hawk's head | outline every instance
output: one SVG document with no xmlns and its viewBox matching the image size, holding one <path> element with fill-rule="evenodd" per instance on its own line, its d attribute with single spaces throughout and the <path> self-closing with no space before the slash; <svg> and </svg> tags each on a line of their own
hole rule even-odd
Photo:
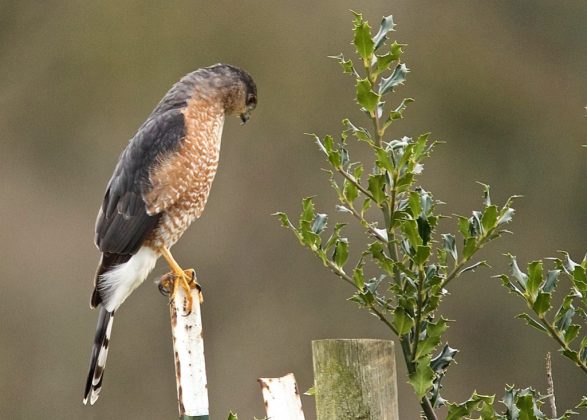
<svg viewBox="0 0 587 420">
<path fill-rule="evenodd" d="M 255 108 L 257 104 L 257 92 L 256 85 L 251 76 L 245 71 L 234 66 L 225 64 L 217 64 L 212 66 L 199 69 L 186 75 L 170 89 L 155 109 L 151 115 L 159 114 L 169 110 L 186 107 L 190 99 L 203 99 L 222 106 L 226 114 L 239 116 L 244 125 L 249 118 L 250 114 Z"/>
<path fill-rule="evenodd" d="M 226 114 L 239 116 L 243 124 L 247 122 L 251 113 L 255 108 L 257 104 L 257 90 L 256 85 L 251 76 L 245 71 L 237 67 L 225 64 L 216 64 L 206 69 L 210 74 L 212 85 L 218 89 L 223 102 Z"/>
</svg>

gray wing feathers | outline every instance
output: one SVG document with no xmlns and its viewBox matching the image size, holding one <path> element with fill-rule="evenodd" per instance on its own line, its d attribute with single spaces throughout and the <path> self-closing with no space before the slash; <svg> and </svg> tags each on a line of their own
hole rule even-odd
<svg viewBox="0 0 587 420">
<path fill-rule="evenodd" d="M 132 254 L 136 253 L 149 233 L 154 229 L 158 222 L 160 215 L 148 215 L 143 197 L 150 189 L 149 173 L 162 157 L 176 149 L 185 135 L 184 118 L 179 109 L 172 109 L 160 114 L 154 114 L 139 130 L 122 154 L 107 188 L 103 202 L 96 223 L 96 244 L 102 252 L 122 254 Z"/>
</svg>

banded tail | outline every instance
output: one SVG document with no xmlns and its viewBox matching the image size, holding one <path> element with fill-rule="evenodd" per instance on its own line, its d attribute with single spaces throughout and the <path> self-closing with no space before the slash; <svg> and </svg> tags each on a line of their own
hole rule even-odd
<svg viewBox="0 0 587 420">
<path fill-rule="evenodd" d="M 132 292 L 143 282 L 155 265 L 159 255 L 156 251 L 143 245 L 135 255 L 103 253 L 97 271 L 94 290 L 91 300 L 91 306 L 100 308 L 90 362 L 90 366 L 85 389 L 83 401 L 86 405 L 88 401 L 93 405 L 98 398 L 101 389 L 112 327 L 114 313 Z"/>
<path fill-rule="evenodd" d="M 92 351 L 89 370 L 84 394 L 83 403 L 87 405 L 88 399 L 92 406 L 98 398 L 101 389 L 111 333 L 114 313 L 107 310 L 101 305 Z"/>
</svg>

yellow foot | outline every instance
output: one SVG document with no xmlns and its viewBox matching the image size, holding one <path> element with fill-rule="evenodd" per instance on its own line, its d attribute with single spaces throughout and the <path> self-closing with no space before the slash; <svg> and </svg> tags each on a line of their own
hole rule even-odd
<svg viewBox="0 0 587 420">
<path fill-rule="evenodd" d="M 200 304 L 203 303 L 203 296 L 201 292 L 201 286 L 197 283 L 195 275 L 195 270 L 191 269 L 177 272 L 172 271 L 166 274 L 161 277 L 158 285 L 160 292 L 170 298 L 170 305 L 174 300 L 179 287 L 180 287 L 184 290 L 186 297 L 185 316 L 191 314 L 193 304 L 191 291 L 194 289 L 198 289 L 198 295 Z"/>
<path fill-rule="evenodd" d="M 201 288 L 196 281 L 195 271 L 193 269 L 183 270 L 175 260 L 167 247 L 163 246 L 159 250 L 161 254 L 167 262 L 172 271 L 163 277 L 169 276 L 171 278 L 166 281 L 162 280 L 160 284 L 167 283 L 167 287 L 171 285 L 171 291 L 170 302 L 173 302 L 179 285 L 185 292 L 187 304 L 185 310 L 186 308 L 187 315 L 186 316 L 190 314 L 192 309 L 192 301 L 191 290 L 197 288 L 199 292 L 199 300 L 201 304 L 203 300 L 201 292 Z"/>
<path fill-rule="evenodd" d="M 188 269 L 183 271 L 183 277 L 187 277 L 187 286 L 190 289 L 187 289 L 183 286 L 182 286 L 186 292 L 191 298 L 191 293 L 189 293 L 191 290 L 196 289 L 198 290 L 198 295 L 199 303 L 202 304 L 204 300 L 203 298 L 202 289 L 201 285 L 197 282 L 195 270 L 193 269 Z"/>
</svg>

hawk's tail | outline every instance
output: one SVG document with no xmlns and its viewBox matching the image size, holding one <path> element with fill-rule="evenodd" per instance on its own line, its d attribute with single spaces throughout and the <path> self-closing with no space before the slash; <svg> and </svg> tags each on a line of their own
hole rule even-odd
<svg viewBox="0 0 587 420">
<path fill-rule="evenodd" d="M 104 371 L 112 327 L 114 312 L 109 312 L 101 305 L 92 351 L 89 370 L 84 394 L 83 403 L 87 404 L 88 400 L 93 405 L 98 398 L 102 384 Z"/>
</svg>

